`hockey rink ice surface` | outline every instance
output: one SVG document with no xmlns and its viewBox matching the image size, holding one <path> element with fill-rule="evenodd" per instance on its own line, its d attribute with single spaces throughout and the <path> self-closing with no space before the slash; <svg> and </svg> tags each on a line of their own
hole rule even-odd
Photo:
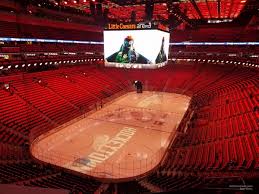
<svg viewBox="0 0 259 194">
<path fill-rule="evenodd" d="M 151 170 L 158 165 L 162 158 L 168 145 L 176 133 L 176 129 L 189 105 L 190 97 L 183 95 L 173 93 L 159 92 L 150 92 L 146 91 L 140 94 L 133 92 L 128 93 L 115 99 L 95 112 L 88 115 L 81 119 L 59 129 L 55 129 L 39 137 L 32 143 L 31 148 L 32 155 L 39 160 L 59 166 L 95 177 L 101 178 L 120 179 L 138 176 Z"/>
</svg>

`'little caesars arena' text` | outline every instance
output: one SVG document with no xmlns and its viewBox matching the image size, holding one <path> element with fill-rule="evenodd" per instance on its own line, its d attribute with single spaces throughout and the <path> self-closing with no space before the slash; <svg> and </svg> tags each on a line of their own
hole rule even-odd
<svg viewBox="0 0 259 194">
<path fill-rule="evenodd" d="M 111 30 L 127 30 L 142 29 L 151 29 L 152 27 L 152 23 L 150 22 L 146 23 L 142 23 L 134 24 L 122 24 L 124 23 L 116 24 L 108 24 L 108 28 L 106 29 Z"/>
<path fill-rule="evenodd" d="M 68 167 L 78 171 L 88 171 L 94 168 L 99 164 L 103 163 L 104 161 L 108 159 L 114 154 L 131 139 L 136 132 L 136 129 L 128 127 L 124 127 L 124 128 L 106 143 L 99 148 L 98 151 L 95 151 L 91 153 L 85 158 L 79 159 L 73 162 L 71 166 L 69 164 Z"/>
</svg>

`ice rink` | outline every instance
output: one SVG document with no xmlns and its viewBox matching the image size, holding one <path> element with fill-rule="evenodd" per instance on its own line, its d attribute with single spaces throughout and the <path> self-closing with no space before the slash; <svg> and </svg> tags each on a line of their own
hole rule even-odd
<svg viewBox="0 0 259 194">
<path fill-rule="evenodd" d="M 175 136 L 176 129 L 189 105 L 190 98 L 180 94 L 160 92 L 150 92 L 146 91 L 141 94 L 134 92 L 130 92 L 114 100 L 99 110 L 58 130 L 55 129 L 39 137 L 32 143 L 31 150 L 33 156 L 42 161 L 73 170 L 92 176 L 100 178 L 122 179 L 137 176 L 149 171 L 159 164 L 171 139 Z"/>
</svg>

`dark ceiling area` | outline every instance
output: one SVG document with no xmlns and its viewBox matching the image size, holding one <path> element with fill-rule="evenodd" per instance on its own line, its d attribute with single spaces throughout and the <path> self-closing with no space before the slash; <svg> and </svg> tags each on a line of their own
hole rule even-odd
<svg viewBox="0 0 259 194">
<path fill-rule="evenodd" d="M 129 20 L 133 11 L 136 13 L 136 20 L 141 20 L 145 19 L 145 7 L 148 6 L 153 10 L 153 20 L 168 19 L 168 15 L 173 12 L 175 8 L 179 8 L 189 19 L 233 19 L 238 17 L 242 11 L 246 6 L 250 5 L 250 9 L 254 5 L 256 10 L 256 1 L 244 0 L 171 0 L 173 1 L 166 0 L 62 0 L 58 1 L 54 0 L 50 0 L 50 1 L 59 3 L 60 5 L 74 7 L 85 11 L 91 13 L 91 4 L 102 7 L 102 9 L 109 9 L 109 17 L 119 18 L 125 20 Z"/>
<path fill-rule="evenodd" d="M 178 26 L 181 24 L 187 24 L 187 26 L 195 26 L 203 24 L 229 23 L 242 25 L 246 25 L 254 15 L 258 15 L 259 4 L 259 0 L 27 0 L 29 3 L 33 3 L 40 6 L 49 6 L 56 7 L 56 9 L 62 8 L 62 10 L 75 10 L 80 13 L 91 17 L 97 18 L 97 22 L 104 18 L 107 23 L 107 21 L 126 22 L 157 21 L 168 25 L 173 28 Z"/>
</svg>

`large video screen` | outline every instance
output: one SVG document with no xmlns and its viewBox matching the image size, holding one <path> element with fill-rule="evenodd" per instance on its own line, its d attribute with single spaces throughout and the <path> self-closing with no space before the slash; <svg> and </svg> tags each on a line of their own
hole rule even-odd
<svg viewBox="0 0 259 194">
<path fill-rule="evenodd" d="M 154 29 L 150 30 L 110 30 L 104 31 L 104 55 L 106 64 L 112 63 L 112 64 L 116 63 L 121 64 L 155 64 L 164 63 L 168 60 L 169 44 L 169 34 L 170 33 Z"/>
</svg>

